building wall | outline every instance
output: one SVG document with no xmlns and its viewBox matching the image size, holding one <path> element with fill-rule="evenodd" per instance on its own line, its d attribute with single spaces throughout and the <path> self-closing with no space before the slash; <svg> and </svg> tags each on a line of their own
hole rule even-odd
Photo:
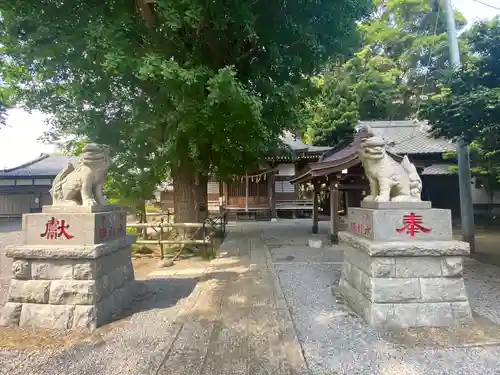
<svg viewBox="0 0 500 375">
<path fill-rule="evenodd" d="M 276 201 L 293 200 L 297 199 L 297 186 L 293 184 L 292 184 L 287 180 L 278 180 L 278 176 L 276 182 L 275 180 L 275 185 Z"/>
<path fill-rule="evenodd" d="M 173 191 L 161 191 L 160 194 L 160 203 L 162 211 L 173 211 L 174 207 L 174 198 Z"/>
<path fill-rule="evenodd" d="M 459 194 L 458 177 L 455 175 L 430 175 L 428 176 L 422 176 L 423 191 L 422 192 L 422 200 L 428 200 L 432 202 L 432 206 L 435 208 L 451 209 L 453 216 L 460 216 L 460 201 Z"/>
<path fill-rule="evenodd" d="M 500 191 L 491 191 L 490 187 L 479 177 L 473 177 L 471 184 L 472 184 L 471 188 L 472 198 L 474 206 L 474 211 L 476 215 L 500 215 Z"/>
<path fill-rule="evenodd" d="M 275 178 L 275 185 L 276 201 L 297 200 L 297 187 L 295 184 L 291 184 L 289 181 L 296 173 L 296 164 L 292 163 L 282 163 L 284 164 L 279 164 Z"/>
<path fill-rule="evenodd" d="M 290 183 L 289 180 L 296 174 L 296 165 L 293 163 L 284 163 L 278 165 L 277 172 L 275 176 L 275 187 L 276 201 L 296 200 L 298 196 L 296 185 Z M 262 176 L 259 181 L 249 179 L 248 192 L 248 206 L 269 206 L 269 194 L 268 187 L 269 179 Z M 226 204 L 229 206 L 245 208 L 245 198 L 246 188 L 244 179 L 240 179 L 227 184 L 227 191 Z M 209 181 L 207 186 L 209 210 L 218 210 L 221 184 L 217 181 Z M 173 191 L 162 191 L 159 193 L 162 210 L 173 210 L 174 205 L 173 198 Z"/>
<path fill-rule="evenodd" d="M 476 204 L 500 204 L 500 191 L 494 191 L 492 195 L 490 188 L 482 181 L 480 177 L 473 177 L 472 180 L 471 187 L 473 203 Z"/>
<path fill-rule="evenodd" d="M 261 178 L 258 182 L 249 180 L 248 187 L 248 206 L 258 206 L 269 205 L 268 188 L 268 179 Z M 228 193 L 227 204 L 228 206 L 245 207 L 246 184 L 244 179 L 241 181 L 236 181 L 228 184 Z"/>
<path fill-rule="evenodd" d="M 36 212 L 40 212 L 43 205 L 52 205 L 52 199 L 49 191 L 51 186 L 28 186 L 30 185 L 7 186 L 3 185 L 0 189 L 0 217 L 19 217 L 26 213 Z"/>
<path fill-rule="evenodd" d="M 290 178 L 295 175 L 296 171 L 296 167 L 294 163 L 282 163 L 284 164 L 279 164 L 277 170 L 277 176 L 287 176 Z"/>
</svg>

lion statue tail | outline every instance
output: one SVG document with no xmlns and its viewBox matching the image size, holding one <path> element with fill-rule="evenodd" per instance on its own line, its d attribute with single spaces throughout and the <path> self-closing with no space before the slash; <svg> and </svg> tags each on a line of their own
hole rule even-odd
<svg viewBox="0 0 500 375">
<path fill-rule="evenodd" d="M 422 186 L 422 182 L 414 164 L 410 162 L 407 156 L 405 155 L 402 160 L 401 165 L 408 175 L 410 184 L 410 195 L 414 198 L 420 200 L 421 198 Z"/>
<path fill-rule="evenodd" d="M 65 179 L 69 174 L 75 170 L 74 165 L 70 162 L 62 171 L 58 173 L 53 182 L 52 187 L 50 190 L 50 193 L 52 197 L 53 202 L 64 200 L 62 189 L 62 186 Z"/>
</svg>

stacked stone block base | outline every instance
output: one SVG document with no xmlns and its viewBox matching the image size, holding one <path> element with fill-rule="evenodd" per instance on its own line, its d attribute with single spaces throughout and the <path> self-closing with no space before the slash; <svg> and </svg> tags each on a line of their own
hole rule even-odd
<svg viewBox="0 0 500 375">
<path fill-rule="evenodd" d="M 83 328 L 91 330 L 108 322 L 112 316 L 128 305 L 134 293 L 134 272 L 131 260 L 131 245 L 134 239 L 126 236 L 104 243 L 92 245 L 55 246 L 51 245 L 25 245 L 9 247 L 6 255 L 13 258 L 13 274 L 7 302 L 3 309 L 0 324 L 5 326 L 38 327 L 57 329 L 74 329 Z"/>
<path fill-rule="evenodd" d="M 458 323 L 472 322 L 472 314 L 467 295 L 462 274 L 463 270 L 462 256 L 468 253 L 468 244 L 457 241 L 427 241 L 389 242 L 375 241 L 343 231 L 340 235 L 341 240 L 352 246 L 344 252 L 344 260 L 339 288 L 343 297 L 352 309 L 366 320 L 369 325 L 379 328 L 403 328 L 425 326 L 446 326 Z"/>
</svg>

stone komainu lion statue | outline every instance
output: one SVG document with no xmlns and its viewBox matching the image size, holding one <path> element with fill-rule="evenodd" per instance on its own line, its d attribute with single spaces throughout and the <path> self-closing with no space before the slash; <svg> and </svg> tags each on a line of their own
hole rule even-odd
<svg viewBox="0 0 500 375">
<path fill-rule="evenodd" d="M 361 146 L 359 150 L 359 155 L 369 182 L 370 188 L 370 194 L 362 200 L 367 201 L 390 202 L 388 201 L 401 202 L 412 202 L 421 201 L 422 182 L 415 167 L 405 155 L 401 163 L 399 163 L 386 153 L 386 143 L 384 139 L 375 135 L 369 126 L 365 126 L 362 130 L 363 134 L 361 138 Z"/>
<path fill-rule="evenodd" d="M 79 164 L 76 169 L 72 163 L 71 163 L 57 175 L 53 182 L 51 193 L 53 201 L 53 206 L 82 205 L 90 206 L 99 205 L 109 205 L 106 199 L 103 192 L 104 185 L 110 165 L 109 150 L 108 146 L 91 143 L 86 145 L 83 150 Z"/>
</svg>

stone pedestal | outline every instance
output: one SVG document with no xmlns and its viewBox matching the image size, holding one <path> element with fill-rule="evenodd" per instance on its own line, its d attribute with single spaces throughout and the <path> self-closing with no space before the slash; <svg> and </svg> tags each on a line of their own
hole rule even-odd
<svg viewBox="0 0 500 375">
<path fill-rule="evenodd" d="M 43 212 L 23 215 L 23 244 L 8 247 L 6 253 L 8 257 L 13 258 L 13 274 L 8 299 L 0 319 L 0 325 L 39 327 L 57 329 L 73 329 L 82 328 L 93 329 L 106 323 L 117 313 L 128 304 L 134 292 L 134 274 L 131 258 L 131 248 L 134 238 L 126 235 L 126 212 L 117 206 L 104 207 L 44 207 Z"/>
<path fill-rule="evenodd" d="M 463 269 L 462 256 L 469 254 L 469 244 L 452 240 L 451 215 L 449 210 L 432 209 L 429 202 L 412 203 L 388 203 L 371 203 L 373 208 L 349 208 L 347 231 L 340 234 L 340 240 L 351 246 L 345 252 L 341 278 L 339 288 L 343 297 L 353 310 L 363 317 L 369 325 L 380 328 L 403 328 L 425 326 L 445 326 L 460 322 L 472 322 L 472 315 L 462 275 Z"/>
</svg>

